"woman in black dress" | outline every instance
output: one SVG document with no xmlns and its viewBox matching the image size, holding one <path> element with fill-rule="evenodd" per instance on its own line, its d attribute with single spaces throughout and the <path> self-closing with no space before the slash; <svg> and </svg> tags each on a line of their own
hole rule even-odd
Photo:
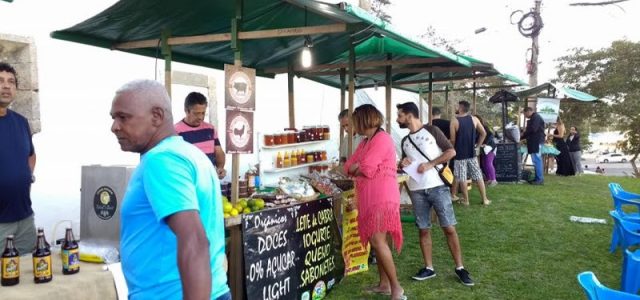
<svg viewBox="0 0 640 300">
<path fill-rule="evenodd" d="M 556 163 L 557 167 L 556 172 L 557 175 L 566 176 L 571 176 L 575 175 L 575 171 L 570 155 L 568 146 L 564 139 L 566 129 L 560 117 L 558 117 L 557 122 L 556 128 L 553 133 L 553 142 L 555 146 L 560 152 L 560 154 L 556 156 Z"/>
</svg>

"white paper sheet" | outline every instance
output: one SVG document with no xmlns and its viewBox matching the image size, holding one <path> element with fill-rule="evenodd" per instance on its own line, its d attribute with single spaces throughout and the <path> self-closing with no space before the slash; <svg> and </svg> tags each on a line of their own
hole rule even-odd
<svg viewBox="0 0 640 300">
<path fill-rule="evenodd" d="M 487 145 L 486 144 L 483 148 L 483 151 L 485 155 L 491 152 L 494 149 L 491 146 Z"/>
<path fill-rule="evenodd" d="M 425 178 L 426 172 L 424 173 L 419 173 L 418 170 L 418 166 L 422 163 L 417 161 L 413 161 L 411 164 L 403 168 L 404 171 L 413 179 L 417 182 L 422 182 Z"/>
</svg>

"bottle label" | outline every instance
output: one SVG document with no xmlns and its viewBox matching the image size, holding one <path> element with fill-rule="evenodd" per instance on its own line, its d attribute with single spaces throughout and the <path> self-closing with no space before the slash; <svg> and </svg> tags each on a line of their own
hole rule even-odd
<svg viewBox="0 0 640 300">
<path fill-rule="evenodd" d="M 68 250 L 63 250 L 61 251 L 62 255 L 62 261 L 63 269 L 69 271 L 74 271 L 78 269 L 79 269 L 79 250 L 77 249 L 72 249 Z"/>
<path fill-rule="evenodd" d="M 51 277 L 52 274 L 51 257 L 49 254 L 48 256 L 40 257 L 34 257 L 33 259 L 34 269 L 33 267 L 34 273 L 34 277 L 39 278 L 43 278 Z"/>
<path fill-rule="evenodd" d="M 11 279 L 18 278 L 20 275 L 20 271 L 19 266 L 20 264 L 19 257 L 4 257 L 6 258 L 2 258 L 2 278 L 5 279 Z"/>
</svg>

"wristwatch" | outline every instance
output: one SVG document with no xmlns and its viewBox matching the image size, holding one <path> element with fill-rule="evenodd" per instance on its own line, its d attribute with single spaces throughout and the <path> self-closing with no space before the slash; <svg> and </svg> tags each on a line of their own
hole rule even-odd
<svg viewBox="0 0 640 300">
<path fill-rule="evenodd" d="M 34 183 L 36 180 L 36 178 L 33 174 L 31 177 L 31 183 Z"/>
</svg>

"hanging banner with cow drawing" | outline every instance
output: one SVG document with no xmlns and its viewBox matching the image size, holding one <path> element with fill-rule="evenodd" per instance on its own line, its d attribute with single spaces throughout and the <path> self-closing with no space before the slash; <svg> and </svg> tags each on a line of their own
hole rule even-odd
<svg viewBox="0 0 640 300">
<path fill-rule="evenodd" d="M 232 65 L 225 65 L 225 87 L 226 129 L 226 153 L 249 154 L 253 153 L 253 113 L 255 109 L 255 70 Z"/>
<path fill-rule="evenodd" d="M 225 105 L 226 109 L 236 109 L 254 111 L 255 109 L 255 69 L 245 68 L 233 65 L 225 64 Z"/>
<path fill-rule="evenodd" d="M 232 110 L 226 109 L 226 153 L 250 154 L 253 153 L 253 111 Z"/>
</svg>

